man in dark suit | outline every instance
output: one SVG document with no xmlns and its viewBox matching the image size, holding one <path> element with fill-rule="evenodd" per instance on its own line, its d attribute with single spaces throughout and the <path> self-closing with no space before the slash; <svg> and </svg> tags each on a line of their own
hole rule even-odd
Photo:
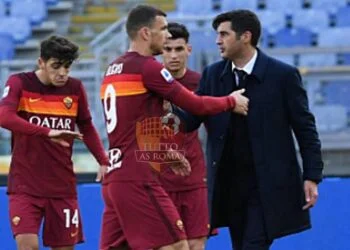
<svg viewBox="0 0 350 250">
<path fill-rule="evenodd" d="M 269 57 L 256 47 L 262 30 L 256 14 L 246 10 L 236 10 L 218 15 L 213 22 L 213 27 L 218 33 L 216 42 L 224 59 L 207 67 L 203 73 L 197 93 L 201 95 L 224 96 L 237 89 L 246 88 L 246 95 L 250 99 L 248 116 L 225 112 L 212 116 L 200 117 L 178 110 L 178 115 L 186 122 L 188 131 L 195 130 L 203 121 L 208 131 L 207 156 L 208 185 L 211 210 L 211 228 L 229 226 L 233 246 L 235 250 L 264 250 L 269 249 L 273 239 L 305 230 L 311 227 L 309 215 L 309 209 L 316 203 L 318 195 L 317 185 L 322 179 L 323 163 L 321 157 L 321 147 L 315 125 L 314 116 L 309 112 L 307 94 L 302 85 L 301 76 L 296 68 Z M 292 131 L 298 142 L 303 163 L 302 169 L 298 164 Z"/>
</svg>

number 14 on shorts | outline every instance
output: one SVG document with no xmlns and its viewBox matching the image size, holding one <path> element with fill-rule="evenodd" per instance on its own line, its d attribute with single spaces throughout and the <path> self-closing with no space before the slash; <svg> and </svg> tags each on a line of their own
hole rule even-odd
<svg viewBox="0 0 350 250">
<path fill-rule="evenodd" d="M 79 218 L 78 209 L 75 209 L 73 213 L 72 214 L 70 209 L 63 209 L 63 213 L 65 214 L 65 227 L 70 229 L 71 225 L 75 225 L 76 228 L 80 227 L 79 226 Z"/>
</svg>

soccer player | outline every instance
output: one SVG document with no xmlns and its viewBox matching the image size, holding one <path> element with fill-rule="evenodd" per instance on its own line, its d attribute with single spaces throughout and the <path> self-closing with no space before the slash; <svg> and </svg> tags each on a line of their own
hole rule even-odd
<svg viewBox="0 0 350 250">
<path fill-rule="evenodd" d="M 223 97 L 199 97 L 188 90 L 173 78 L 169 71 L 152 56 L 163 53 L 163 46 L 169 34 L 167 28 L 166 14 L 158 9 L 144 5 L 140 5 L 131 10 L 127 18 L 126 28 L 130 41 L 130 50 L 110 64 L 106 72 L 101 87 L 101 97 L 104 110 L 109 142 L 109 157 L 111 165 L 108 169 L 104 179 L 102 191 L 105 203 L 102 226 L 100 250 L 123 249 L 143 250 L 148 249 L 175 250 L 189 250 L 184 226 L 180 216 L 175 206 L 159 182 L 159 165 L 164 161 L 169 161 L 167 153 L 174 149 L 162 141 L 167 135 L 166 130 L 162 130 L 161 118 L 164 113 L 163 108 L 163 97 L 178 106 L 199 115 L 214 114 L 230 110 L 246 115 L 248 100 L 241 95 L 242 91 Z M 188 167 L 178 164 L 182 174 L 188 174 Z M 176 120 L 173 125 L 179 127 Z"/>
<path fill-rule="evenodd" d="M 72 250 L 76 244 L 84 241 L 76 189 L 76 179 L 71 158 L 74 138 L 82 139 L 101 166 L 105 168 L 109 163 L 100 139 L 92 123 L 86 95 L 82 82 L 79 80 L 68 76 L 71 65 L 78 56 L 78 46 L 63 37 L 53 36 L 41 43 L 41 49 L 38 64 L 39 69 L 33 72 L 25 72 L 10 76 L 6 84 L 0 106 L 0 126 L 12 131 L 12 157 L 8 179 L 9 209 L 11 227 L 19 250 L 39 250 L 38 237 L 40 224 L 44 219 L 43 234 L 44 245 L 56 250 Z M 75 125 L 79 127 L 80 133 L 75 132 Z"/>
<path fill-rule="evenodd" d="M 160 174 L 160 179 L 163 186 L 176 206 L 181 218 L 182 218 L 187 237 L 190 250 L 197 250 L 204 249 L 209 230 L 209 219 L 208 202 L 206 182 L 206 174 L 204 157 L 199 139 L 197 129 L 196 131 L 186 134 L 183 141 L 181 141 L 177 147 L 182 149 L 191 167 L 191 173 L 188 177 L 184 177 L 176 175 L 168 168 L 162 168 L 165 170 Z M 200 74 L 187 68 L 187 61 L 192 49 L 191 45 L 188 43 L 189 39 L 189 33 L 187 29 L 184 25 L 177 23 L 168 23 L 168 30 L 171 35 L 165 44 L 162 56 L 165 67 L 169 70 L 173 77 L 185 87 L 191 91 L 196 91 L 200 79 Z M 165 105 L 166 111 L 170 111 L 168 105 Z"/>
</svg>

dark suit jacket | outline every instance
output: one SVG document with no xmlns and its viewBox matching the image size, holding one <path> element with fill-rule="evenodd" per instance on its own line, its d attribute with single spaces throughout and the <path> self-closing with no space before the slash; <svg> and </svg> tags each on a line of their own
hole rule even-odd
<svg viewBox="0 0 350 250">
<path fill-rule="evenodd" d="M 247 76 L 246 95 L 249 99 L 248 127 L 260 196 L 263 208 L 267 232 L 270 239 L 301 231 L 311 227 L 308 210 L 303 212 L 302 208 L 305 203 L 303 188 L 303 179 L 309 179 L 318 182 L 322 180 L 323 163 L 321 157 L 321 147 L 315 125 L 314 117 L 309 111 L 306 91 L 303 87 L 300 74 L 296 68 L 269 57 L 258 49 L 258 56 L 252 74 Z M 208 131 L 207 150 L 207 166 L 209 199 L 212 227 L 228 226 L 232 213 L 228 208 L 227 185 L 231 185 L 230 181 L 224 182 L 217 182 L 217 173 L 224 146 L 226 132 L 230 124 L 229 111 L 212 116 L 204 117 L 194 116 L 181 110 L 177 110 L 178 115 L 186 122 L 188 132 L 198 128 L 201 122 L 204 122 Z M 223 60 L 209 66 L 204 70 L 198 91 L 198 95 L 224 96 L 232 92 L 232 70 L 231 61 Z M 303 168 L 299 167 L 292 131 L 295 135 L 300 148 L 301 155 L 303 162 Z"/>
</svg>

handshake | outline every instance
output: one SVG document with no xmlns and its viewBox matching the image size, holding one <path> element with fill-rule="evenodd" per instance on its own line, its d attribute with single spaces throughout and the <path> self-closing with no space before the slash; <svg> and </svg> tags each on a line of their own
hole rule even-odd
<svg viewBox="0 0 350 250">
<path fill-rule="evenodd" d="M 235 100 L 236 103 L 234 108 L 233 111 L 234 112 L 239 114 L 246 115 L 248 114 L 248 109 L 249 99 L 246 97 L 242 95 L 245 91 L 245 89 L 241 89 L 236 91 L 235 91 L 230 94 L 230 96 L 233 96 Z"/>
</svg>

